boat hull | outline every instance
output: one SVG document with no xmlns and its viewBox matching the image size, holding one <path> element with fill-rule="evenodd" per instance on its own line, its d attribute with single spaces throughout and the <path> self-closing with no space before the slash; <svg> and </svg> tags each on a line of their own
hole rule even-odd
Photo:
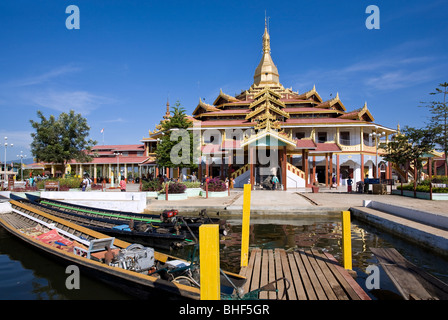
<svg viewBox="0 0 448 320">
<path fill-rule="evenodd" d="M 82 275 L 87 275 L 118 288 L 140 299 L 146 299 L 152 297 L 158 299 L 165 297 L 171 299 L 189 299 L 196 300 L 200 299 L 200 291 L 198 287 L 169 281 L 157 273 L 141 273 L 129 270 L 116 266 L 107 264 L 100 260 L 95 260 L 75 254 L 73 248 L 67 251 L 45 242 L 23 232 L 18 224 L 23 223 L 24 218 L 31 222 L 27 226 L 38 224 L 53 228 L 72 239 L 77 239 L 83 243 L 97 239 L 112 239 L 106 235 L 54 216 L 11 199 L 12 213 L 0 213 L 0 226 L 22 241 L 66 266 L 75 265 L 80 269 Z M 225 293 L 230 287 L 225 278 L 231 279 L 232 283 L 238 287 L 242 286 L 246 279 L 234 273 L 224 272 L 225 276 L 221 280 L 221 288 Z M 154 258 L 157 264 L 165 264 L 165 262 L 175 260 L 189 264 L 183 259 L 166 254 L 154 251 Z M 118 250 L 124 249 L 128 250 L 132 244 L 115 238 L 112 245 Z"/>
</svg>

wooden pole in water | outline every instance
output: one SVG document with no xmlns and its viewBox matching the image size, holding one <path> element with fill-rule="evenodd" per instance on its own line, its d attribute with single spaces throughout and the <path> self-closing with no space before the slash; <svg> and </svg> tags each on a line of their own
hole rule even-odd
<svg viewBox="0 0 448 320">
<path fill-rule="evenodd" d="M 351 236 L 351 230 L 350 211 L 343 211 L 342 214 L 342 243 L 343 261 L 343 265 L 345 269 L 347 269 L 351 270 L 352 268 L 352 259 Z"/>
<path fill-rule="evenodd" d="M 200 281 L 201 285 L 200 292 L 200 296 L 201 300 L 220 300 L 220 268 L 219 245 L 219 225 L 215 224 L 204 224 L 199 227 L 199 240 L 200 250 L 199 254 L 200 262 Z"/>
<path fill-rule="evenodd" d="M 242 229 L 241 255 L 241 267 L 247 266 L 248 262 L 249 238 L 250 216 L 251 189 L 252 185 L 250 184 L 244 184 L 243 205 Z"/>
<path fill-rule="evenodd" d="M 166 201 L 168 201 L 168 194 L 169 184 L 170 183 L 166 182 L 165 187 L 166 197 Z"/>
</svg>

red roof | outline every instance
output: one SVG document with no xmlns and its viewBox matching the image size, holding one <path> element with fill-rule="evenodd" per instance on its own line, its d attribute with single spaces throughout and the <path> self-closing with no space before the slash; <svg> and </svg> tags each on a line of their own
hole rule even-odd
<svg viewBox="0 0 448 320">
<path fill-rule="evenodd" d="M 201 146 L 201 150 L 202 154 L 219 154 L 223 153 L 223 152 L 220 145 L 212 144 L 209 144 Z"/>
<path fill-rule="evenodd" d="M 149 158 L 146 156 L 119 156 L 118 159 L 119 164 L 139 164 Z M 82 162 L 82 164 L 117 164 L 117 158 L 116 156 L 114 157 L 105 157 L 93 158 L 91 162 L 86 163 Z M 69 163 L 72 164 L 78 164 L 81 163 L 75 160 L 73 160 Z"/>
<path fill-rule="evenodd" d="M 324 124 L 343 123 L 364 123 L 364 121 L 354 120 L 335 118 L 291 118 L 282 123 L 285 124 Z"/>
<path fill-rule="evenodd" d="M 310 153 L 322 153 L 329 152 L 327 153 L 336 152 L 340 152 L 342 151 L 336 143 L 316 143 L 317 148 L 314 150 L 310 151 Z"/>
<path fill-rule="evenodd" d="M 222 150 L 231 149 L 237 149 L 241 148 L 240 144 L 242 143 L 238 140 L 225 140 L 223 141 L 221 146 Z"/>
<path fill-rule="evenodd" d="M 129 145 L 97 145 L 91 148 L 94 150 L 98 152 L 101 150 L 106 152 L 110 150 L 110 152 L 119 151 L 143 151 L 144 149 L 144 145 L 142 144 L 133 144 Z"/>
<path fill-rule="evenodd" d="M 317 147 L 315 143 L 310 139 L 299 139 L 301 140 L 297 140 L 296 147 L 298 149 L 316 149 Z"/>
</svg>

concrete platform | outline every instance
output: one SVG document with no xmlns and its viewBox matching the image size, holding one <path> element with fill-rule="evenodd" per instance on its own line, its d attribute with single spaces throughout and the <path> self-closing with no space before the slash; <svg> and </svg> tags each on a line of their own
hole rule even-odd
<svg viewBox="0 0 448 320">
<path fill-rule="evenodd" d="M 396 235 L 414 243 L 443 255 L 448 256 L 448 231 L 423 223 L 412 220 L 389 213 L 384 212 L 379 210 L 366 207 L 352 207 L 351 212 L 355 218 Z"/>
</svg>

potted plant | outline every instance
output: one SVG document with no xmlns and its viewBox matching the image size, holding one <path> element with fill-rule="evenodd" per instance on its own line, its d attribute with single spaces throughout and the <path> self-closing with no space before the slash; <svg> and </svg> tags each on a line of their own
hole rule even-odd
<svg viewBox="0 0 448 320">
<path fill-rule="evenodd" d="M 207 183 L 202 186 L 202 196 L 205 197 L 207 196 L 207 189 L 208 189 L 208 195 L 210 197 L 224 197 L 228 196 L 227 187 L 224 181 L 222 180 L 217 177 L 213 178 L 208 181 L 208 188 L 207 187 Z"/>
<path fill-rule="evenodd" d="M 166 200 L 166 189 L 168 192 L 168 200 L 183 200 L 187 199 L 186 187 L 183 183 L 175 182 L 167 182 L 162 185 L 162 188 L 158 196 L 158 200 Z"/>
</svg>

